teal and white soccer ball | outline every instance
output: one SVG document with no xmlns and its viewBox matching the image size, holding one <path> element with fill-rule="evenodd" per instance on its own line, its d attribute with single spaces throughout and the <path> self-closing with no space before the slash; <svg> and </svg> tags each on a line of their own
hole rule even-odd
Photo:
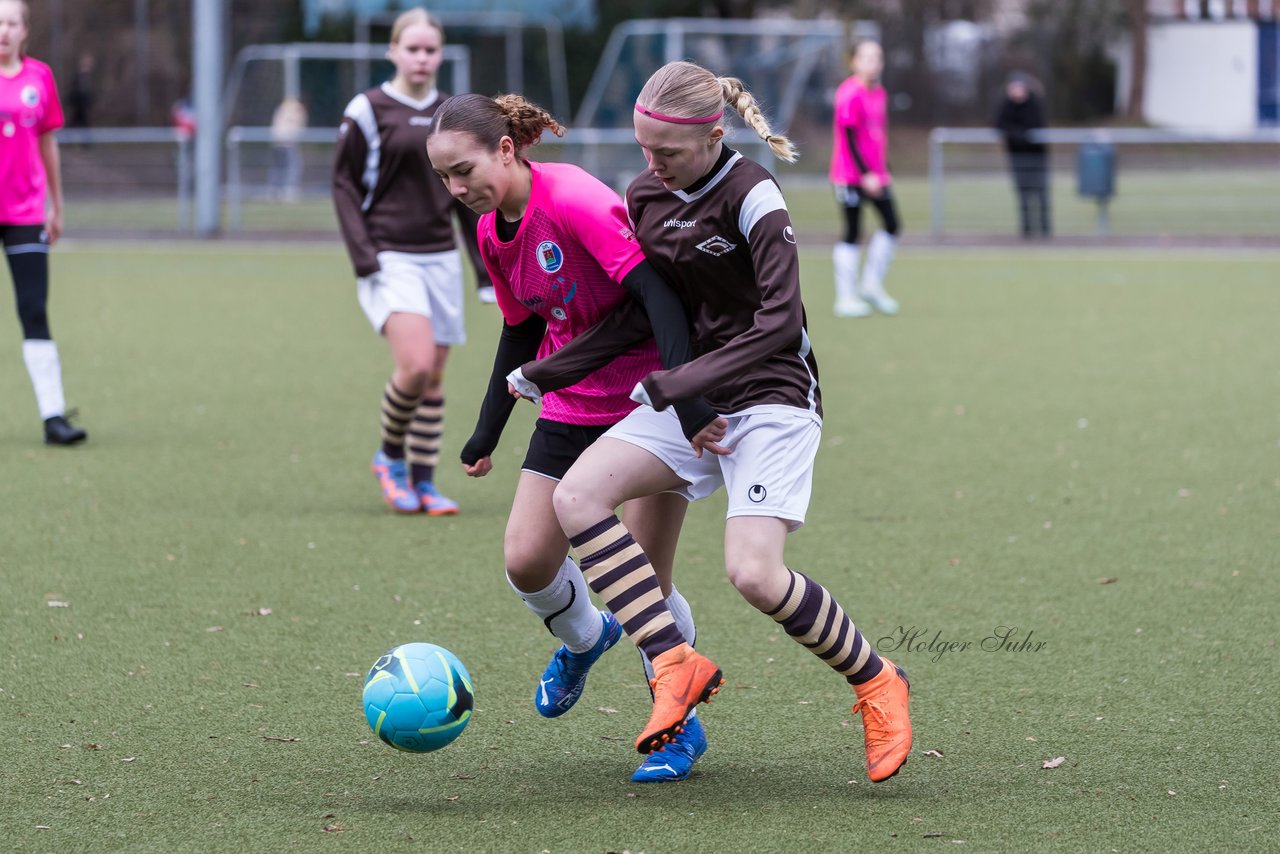
<svg viewBox="0 0 1280 854">
<path fill-rule="evenodd" d="M 474 704 L 472 683 L 466 668 L 450 651 L 430 643 L 410 643 L 396 647 L 376 661 L 366 677 L 363 690 L 363 706 L 369 725 L 381 740 L 399 750 L 420 753 L 430 752 L 446 746 L 459 736 L 471 718 Z"/>
</svg>

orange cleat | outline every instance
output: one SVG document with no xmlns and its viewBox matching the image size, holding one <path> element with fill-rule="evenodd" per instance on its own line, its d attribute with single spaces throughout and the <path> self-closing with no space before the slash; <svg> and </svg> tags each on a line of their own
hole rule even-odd
<svg viewBox="0 0 1280 854">
<path fill-rule="evenodd" d="M 650 682 L 654 695 L 653 712 L 644 730 L 635 742 L 637 751 L 647 754 L 660 749 L 683 731 L 688 715 L 699 703 L 708 702 L 724 682 L 721 671 L 711 660 L 695 651 L 685 642 L 655 657 L 652 662 L 656 677 Z"/>
<path fill-rule="evenodd" d="M 874 782 L 881 782 L 895 775 L 906 762 L 912 743 L 912 731 L 908 708 L 909 702 L 909 682 L 904 670 L 883 658 L 884 668 L 868 682 L 854 686 L 858 698 L 852 708 L 853 713 L 862 715 L 866 753 L 866 766 L 869 777 Z"/>
</svg>

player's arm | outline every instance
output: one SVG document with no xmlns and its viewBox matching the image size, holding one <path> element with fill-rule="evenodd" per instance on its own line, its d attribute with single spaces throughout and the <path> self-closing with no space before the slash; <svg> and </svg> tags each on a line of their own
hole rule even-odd
<svg viewBox="0 0 1280 854">
<path fill-rule="evenodd" d="M 63 230 L 63 197 L 59 148 L 55 133 L 51 131 L 39 135 L 39 149 L 42 162 L 45 171 L 49 202 L 49 209 L 45 226 L 48 236 L 49 245 L 55 244 L 60 237 Z"/>
<path fill-rule="evenodd" d="M 576 384 L 617 357 L 653 338 L 653 330 L 644 307 L 630 298 L 623 300 L 617 307 L 593 326 L 576 336 L 561 348 L 537 361 L 531 361 L 519 367 L 519 378 L 534 386 L 539 394 L 560 390 Z"/>
<path fill-rule="evenodd" d="M 482 459 L 491 456 L 497 445 L 517 399 L 508 393 L 507 375 L 535 356 L 546 331 L 546 320 L 531 312 L 526 319 L 514 325 L 504 321 L 498 343 L 490 379 L 473 433 L 464 446 L 460 455 L 462 463 L 470 468 Z"/>
<path fill-rule="evenodd" d="M 368 151 L 368 143 L 361 128 L 351 116 L 346 116 L 340 127 L 332 171 L 332 194 L 338 223 L 356 275 L 360 277 L 372 275 L 380 270 L 375 247 L 368 233 L 362 204 L 369 190 L 364 183 L 364 172 Z"/>
<path fill-rule="evenodd" d="M 849 151 L 858 169 L 859 173 L 863 175 L 871 174 L 871 171 L 858 147 L 856 126 L 852 125 L 845 125 L 845 134 Z"/>
<path fill-rule="evenodd" d="M 857 130 L 864 126 L 869 126 L 874 120 L 868 114 L 862 97 L 857 97 L 849 104 L 845 122 L 847 144 L 860 174 L 862 189 L 873 197 L 879 197 L 882 193 L 882 188 L 888 181 L 887 161 L 884 150 L 873 142 L 863 146 L 859 146 Z"/>
<path fill-rule="evenodd" d="M 647 260 L 635 267 L 623 280 L 622 285 L 644 309 L 651 326 L 658 347 L 661 363 L 665 369 L 677 367 L 692 360 L 693 354 L 689 333 L 689 321 L 683 304 L 674 290 L 652 267 Z M 701 396 L 677 403 L 676 410 L 686 438 L 693 438 L 706 426 L 717 418 L 717 414 Z"/>
<path fill-rule="evenodd" d="M 614 281 L 618 282 L 636 299 L 626 299 L 597 324 L 537 363 L 523 366 L 511 383 L 522 393 L 531 396 L 571 386 L 620 355 L 653 337 L 656 325 L 650 322 L 651 315 L 643 301 L 651 300 L 657 312 L 679 311 L 686 340 L 685 345 L 671 344 L 671 351 L 682 361 L 687 358 L 687 325 L 677 297 L 653 271 L 643 255 L 628 222 L 627 212 L 617 194 L 595 179 L 587 177 L 555 199 L 555 215 L 566 232 L 591 254 Z"/>
<path fill-rule="evenodd" d="M 843 92 L 836 106 L 836 113 L 835 122 L 842 133 L 849 153 L 854 162 L 859 173 L 865 175 L 870 171 L 866 159 L 859 149 L 857 135 L 860 119 L 858 115 L 857 100 L 849 94 Z"/>
<path fill-rule="evenodd" d="M 50 245 L 56 243 L 63 230 L 63 188 L 61 172 L 60 153 L 55 131 L 64 126 L 64 118 L 55 80 L 45 65 L 37 64 L 38 72 L 44 77 L 48 100 L 44 111 L 35 129 L 38 136 L 38 148 L 45 174 L 50 208 L 47 215 L 45 227 Z"/>
</svg>

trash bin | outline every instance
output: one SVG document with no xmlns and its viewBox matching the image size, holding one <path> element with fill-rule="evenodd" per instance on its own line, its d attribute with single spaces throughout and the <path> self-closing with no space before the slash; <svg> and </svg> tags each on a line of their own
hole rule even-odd
<svg viewBox="0 0 1280 854">
<path fill-rule="evenodd" d="M 1109 142 L 1088 142 L 1081 145 L 1078 152 L 1077 165 L 1078 191 L 1079 195 L 1094 198 L 1100 201 L 1110 198 L 1115 192 L 1115 147 Z"/>
</svg>

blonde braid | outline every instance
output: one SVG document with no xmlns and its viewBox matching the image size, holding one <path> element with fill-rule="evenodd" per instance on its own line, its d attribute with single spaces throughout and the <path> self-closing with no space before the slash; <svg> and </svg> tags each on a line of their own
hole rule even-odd
<svg viewBox="0 0 1280 854">
<path fill-rule="evenodd" d="M 788 163 L 794 163 L 798 158 L 798 152 L 795 146 L 786 136 L 775 134 L 752 94 L 744 89 L 742 82 L 737 78 L 721 77 L 716 79 L 722 89 L 724 101 L 740 115 L 746 125 L 754 130 L 760 138 L 766 141 L 775 157 Z"/>
</svg>

